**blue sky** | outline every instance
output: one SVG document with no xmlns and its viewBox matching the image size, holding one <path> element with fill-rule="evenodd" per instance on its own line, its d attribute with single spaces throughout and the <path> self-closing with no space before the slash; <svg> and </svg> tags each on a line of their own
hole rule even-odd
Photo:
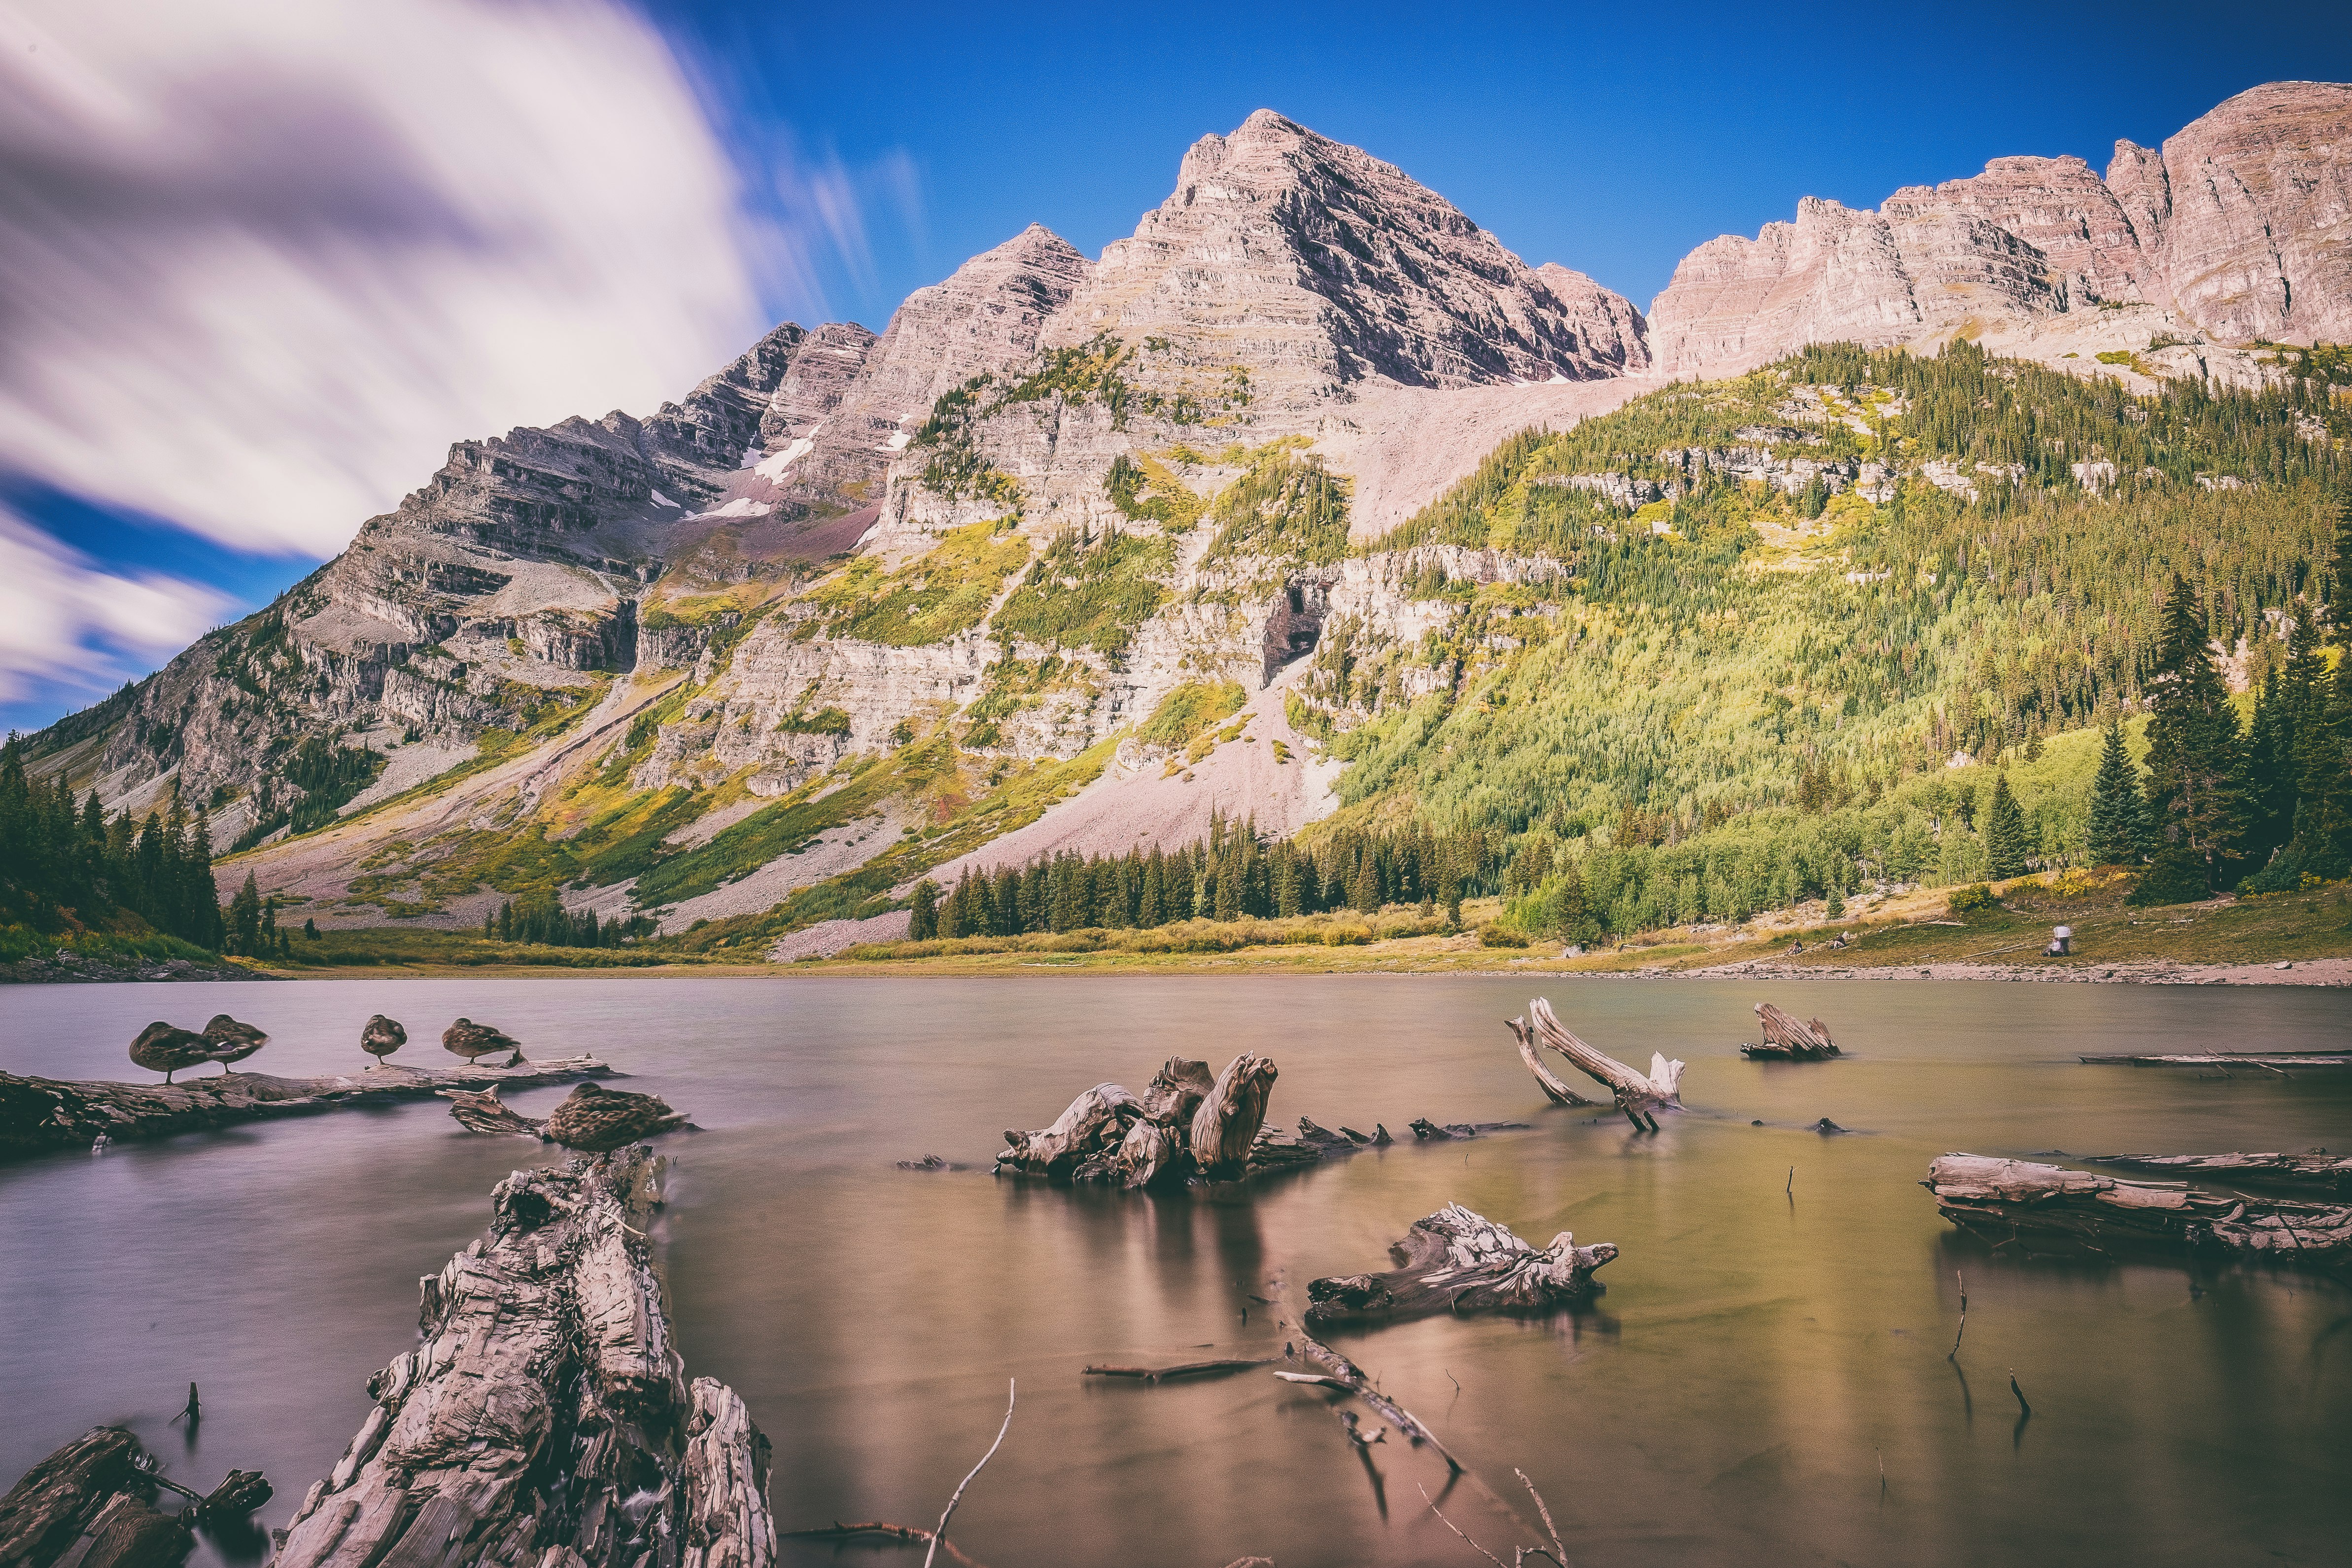
<svg viewBox="0 0 2352 1568">
<path fill-rule="evenodd" d="M 2077 153 L 2102 170 L 2117 136 L 2153 145 L 2236 90 L 2281 77 L 2352 80 L 2352 26 L 2344 5 L 2264 5 L 2217 26 L 2212 5 L 1857 6 L 780 5 L 574 0 L 387 0 L 362 26 L 326 27 L 289 0 L 103 1 L 31 0 L 0 29 L 0 234 L 11 305 L 47 335 L 0 368 L 0 725 L 32 728 L 155 666 L 187 631 L 260 605 L 428 475 L 449 440 L 677 394 L 770 321 L 850 317 L 879 330 L 901 296 L 1036 220 L 1093 255 L 1168 194 L 1183 147 L 1265 105 L 1401 165 L 1535 262 L 1560 260 L 1646 305 L 1692 246 L 1790 216 L 1804 194 L 1874 206 L 1898 185 L 1964 177 L 2000 153 Z M 86 102 L 91 79 L 171 109 L 142 137 Z M 204 242 L 136 248 L 171 223 Z M 45 118 L 10 121 L 11 87 Z"/>
</svg>

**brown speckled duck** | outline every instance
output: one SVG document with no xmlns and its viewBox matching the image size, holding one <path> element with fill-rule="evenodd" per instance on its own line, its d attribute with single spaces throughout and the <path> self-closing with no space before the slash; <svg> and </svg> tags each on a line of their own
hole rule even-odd
<svg viewBox="0 0 2352 1568">
<path fill-rule="evenodd" d="M 518 1065 L 524 1059 L 520 1043 L 493 1026 L 477 1024 L 461 1016 L 445 1033 L 442 1042 L 446 1050 L 466 1058 L 470 1063 L 484 1056 L 509 1050 L 514 1054 L 508 1066 Z"/>
<path fill-rule="evenodd" d="M 159 1020 L 145 1027 L 129 1047 L 129 1057 L 134 1064 L 145 1069 L 164 1072 L 168 1085 L 173 1073 L 215 1058 L 215 1043 L 201 1033 L 186 1030 Z"/>
<path fill-rule="evenodd" d="M 393 1054 L 406 1043 L 406 1034 L 404 1026 L 397 1021 L 380 1014 L 372 1016 L 363 1027 L 361 1038 L 362 1048 L 380 1061 Z"/>
<path fill-rule="evenodd" d="M 213 1044 L 208 1058 L 222 1064 L 225 1075 L 228 1072 L 230 1064 L 252 1056 L 267 1044 L 270 1037 L 257 1026 L 237 1021 L 226 1014 L 219 1014 L 211 1018 L 203 1032 L 205 1037 Z"/>
<path fill-rule="evenodd" d="M 607 1089 L 592 1081 L 578 1084 L 545 1121 L 541 1135 L 574 1151 L 595 1153 L 605 1152 L 681 1126 L 688 1121 L 656 1096 Z"/>
</svg>

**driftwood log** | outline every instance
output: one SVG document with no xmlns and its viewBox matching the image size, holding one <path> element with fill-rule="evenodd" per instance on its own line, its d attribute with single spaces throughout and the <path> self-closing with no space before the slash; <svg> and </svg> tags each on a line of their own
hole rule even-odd
<svg viewBox="0 0 2352 1568">
<path fill-rule="evenodd" d="M 1571 1233 L 1561 1232 L 1542 1250 L 1531 1247 L 1506 1227 L 1455 1204 L 1417 1221 L 1390 1251 L 1400 1267 L 1387 1273 L 1320 1278 L 1310 1281 L 1305 1321 L 1310 1328 L 1402 1321 L 1444 1311 L 1460 1313 L 1490 1310 L 1540 1312 L 1587 1302 L 1604 1288 L 1593 1274 L 1619 1255 L 1613 1243 L 1577 1247 Z"/>
<path fill-rule="evenodd" d="M 1343 1125 L 1336 1133 L 1302 1116 L 1298 1121 L 1297 1136 L 1285 1136 L 1269 1128 L 1261 1130 L 1250 1151 L 1245 1171 L 1252 1174 L 1318 1164 L 1323 1160 L 1349 1155 L 1365 1149 L 1385 1147 L 1395 1142 L 1383 1124 L 1376 1123 L 1375 1131 L 1369 1135 Z"/>
<path fill-rule="evenodd" d="M 1764 1036 L 1763 1043 L 1741 1046 L 1742 1055 L 1755 1060 L 1823 1060 L 1840 1054 L 1824 1024 L 1817 1017 L 1804 1024 L 1769 1002 L 1754 1007 Z"/>
<path fill-rule="evenodd" d="M 160 1138 L 260 1119 L 430 1097 L 444 1089 L 549 1085 L 612 1075 L 614 1069 L 590 1055 L 507 1068 L 473 1066 L 425 1070 L 385 1065 L 346 1075 L 298 1079 L 242 1071 L 170 1086 L 57 1080 L 0 1073 L 0 1159 L 91 1144 L 100 1134 L 119 1141 Z"/>
<path fill-rule="evenodd" d="M 2082 1156 L 2085 1163 L 2153 1173 L 2205 1178 L 2239 1187 L 2352 1198 L 2352 1157 L 2337 1157 L 2316 1152 L 2302 1155 L 2276 1152 L 2206 1155 L 2169 1155 L 2140 1154 Z"/>
<path fill-rule="evenodd" d="M 769 1568 L 777 1549 L 766 1497 L 769 1447 L 734 1391 L 712 1379 L 685 1380 L 644 1233 L 657 1198 L 656 1158 L 634 1148 L 512 1175 L 495 1189 L 491 1231 L 422 1283 L 422 1342 L 370 1381 L 376 1404 L 331 1474 L 308 1493 L 277 1554 L 278 1568 L 420 1568 L 432 1564 L 525 1564 L 541 1568 Z"/>
<path fill-rule="evenodd" d="M 1310 1381 L 1349 1392 L 1385 1419 L 1415 1447 L 1427 1444 L 1444 1459 L 1453 1473 L 1460 1474 L 1465 1469 L 1422 1421 L 1384 1393 L 1358 1366 L 1342 1354 L 1308 1335 L 1302 1335 L 1301 1353 L 1306 1361 L 1322 1369 L 1322 1376 Z M 1305 1378 L 1278 1373 L 1275 1375 L 1294 1382 L 1309 1382 Z"/>
<path fill-rule="evenodd" d="M 0 1564 L 9 1568 L 47 1568 L 64 1562 L 71 1568 L 170 1568 L 185 1558 L 193 1544 L 190 1525 L 231 1526 L 270 1500 L 272 1489 L 257 1472 L 233 1471 L 213 1493 L 204 1495 L 161 1478 L 156 1461 L 128 1430 L 108 1426 L 94 1429 L 47 1457 L 0 1500 Z M 190 1507 L 168 1515 L 152 1506 L 158 1487 L 169 1489 L 190 1500 Z"/>
<path fill-rule="evenodd" d="M 2179 1252 L 2314 1267 L 2336 1267 L 2352 1260 L 2352 1206 L 2255 1200 L 2206 1193 L 2175 1183 L 2143 1183 L 2033 1163 L 1956 1153 L 1932 1161 L 1927 1186 L 1946 1219 L 2001 1247 L 2016 1242 L 2032 1249 L 2110 1255 L 2118 1252 Z"/>
<path fill-rule="evenodd" d="M 2210 1052 L 2161 1055 L 2141 1054 L 2082 1055 L 2079 1059 L 2087 1064 L 2144 1067 L 2242 1068 L 2284 1075 L 2299 1070 L 2352 1068 L 2352 1053 L 2332 1050 L 2242 1052 Z"/>
<path fill-rule="evenodd" d="M 1517 1121 L 1436 1124 L 1424 1118 L 1416 1118 L 1407 1125 L 1417 1142 L 1438 1142 L 1472 1139 L 1496 1131 L 1525 1130 L 1528 1124 Z"/>
<path fill-rule="evenodd" d="M 1656 1130 L 1654 1113 L 1659 1110 L 1680 1110 L 1679 1081 L 1686 1064 L 1654 1052 L 1650 1074 L 1643 1075 L 1581 1041 L 1559 1022 L 1546 998 L 1536 998 L 1529 1006 L 1535 1035 L 1541 1044 L 1559 1054 L 1582 1072 L 1612 1090 L 1614 1104 L 1636 1125 Z M 1515 1034 L 1527 1028 L 1525 1022 L 1514 1021 Z"/>
</svg>

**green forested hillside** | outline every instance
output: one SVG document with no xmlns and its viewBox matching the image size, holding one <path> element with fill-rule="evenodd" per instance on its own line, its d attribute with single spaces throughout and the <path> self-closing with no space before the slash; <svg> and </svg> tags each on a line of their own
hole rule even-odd
<svg viewBox="0 0 2352 1568">
<path fill-rule="evenodd" d="M 1565 434 L 1523 435 L 1376 549 L 1443 542 L 1555 555 L 1565 569 L 1557 581 L 1475 586 L 1424 571 L 1412 592 L 1457 601 L 1460 615 L 1413 647 L 1334 625 L 1293 715 L 1349 758 L 1340 826 L 1391 823 L 1506 835 L 1518 919 L 1544 929 L 1719 921 L 1871 880 L 1961 882 L 2085 857 L 2098 726 L 2127 715 L 2135 746 L 2158 660 L 2163 605 L 2176 575 L 2186 586 L 2186 611 L 2259 688 L 2287 662 L 2278 618 L 2316 619 L 2336 541 L 2352 406 L 2315 378 L 2251 395 L 2179 382 L 2153 397 L 1985 356 L 1965 342 L 1933 358 L 1821 347 L 1734 383 L 1668 388 Z M 1798 488 L 1729 471 L 1791 463 L 1882 463 L 1881 500 L 1822 478 Z M 2025 865 L 1995 864 L 1982 826 L 2000 778 L 2022 810 Z M 1617 476 L 1618 494 L 1559 482 L 1575 476 Z M 1636 508 L 1644 482 L 1679 492 Z"/>
</svg>

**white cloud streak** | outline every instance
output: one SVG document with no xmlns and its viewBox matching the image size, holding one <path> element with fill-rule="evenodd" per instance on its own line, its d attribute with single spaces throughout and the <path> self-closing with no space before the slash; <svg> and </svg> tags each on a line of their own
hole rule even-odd
<svg viewBox="0 0 2352 1568">
<path fill-rule="evenodd" d="M 57 682 L 97 693 L 120 683 L 124 675 L 114 656 L 126 654 L 143 660 L 184 647 L 215 624 L 232 601 L 205 586 L 159 574 L 123 575 L 102 570 L 82 555 L 5 509 L 0 509 L 0 700 L 24 697 L 36 683 Z"/>
<path fill-rule="evenodd" d="M 724 363 L 762 331 L 753 277 L 765 240 L 741 216 L 736 175 L 669 49 L 644 20 L 610 0 L 15 0 L 0 16 L 0 465 L 98 500 L 145 510 L 236 548 L 325 556 L 438 467 L 451 440 L 617 406 L 646 412 Z M 804 209 L 855 268 L 865 244 L 852 194 L 834 184 Z"/>
</svg>

